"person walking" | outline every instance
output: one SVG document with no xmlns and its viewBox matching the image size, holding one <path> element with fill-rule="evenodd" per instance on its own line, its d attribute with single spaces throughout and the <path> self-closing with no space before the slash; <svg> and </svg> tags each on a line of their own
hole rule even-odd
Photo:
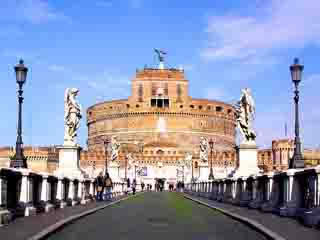
<svg viewBox="0 0 320 240">
<path fill-rule="evenodd" d="M 110 178 L 109 173 L 106 173 L 105 179 L 106 195 L 106 200 L 112 201 L 110 200 L 112 200 L 112 196 L 110 195 L 112 195 L 113 183 L 111 177 Z"/>
<path fill-rule="evenodd" d="M 141 182 L 141 187 L 143 193 L 145 185 L 144 183 L 145 182 Z"/>
<path fill-rule="evenodd" d="M 103 199 L 104 183 L 103 174 L 101 171 L 96 179 L 97 189 L 97 201 L 102 201 Z"/>
<path fill-rule="evenodd" d="M 136 189 L 136 179 L 133 179 L 132 185 L 131 188 L 132 186 L 133 195 L 135 195 Z"/>
<path fill-rule="evenodd" d="M 126 181 L 127 181 L 127 189 L 126 194 L 129 194 L 130 186 L 130 180 L 128 177 Z"/>
</svg>

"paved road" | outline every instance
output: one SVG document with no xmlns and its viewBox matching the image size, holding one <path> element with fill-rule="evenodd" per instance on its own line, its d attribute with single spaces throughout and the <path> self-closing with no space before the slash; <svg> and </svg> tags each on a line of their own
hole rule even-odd
<svg viewBox="0 0 320 240">
<path fill-rule="evenodd" d="M 219 240 L 224 239 L 250 240 L 257 239 L 261 240 L 267 238 L 248 227 L 216 211 L 188 200 L 176 193 L 160 192 L 149 192 L 122 202 L 112 206 L 74 222 L 48 238 L 51 240 L 76 240 L 87 239 L 91 240 L 112 239 L 120 240 L 125 239 L 135 239 L 168 240 L 172 239 L 177 240 L 181 239 L 185 240 L 194 239 L 198 240 L 211 239 Z"/>
</svg>

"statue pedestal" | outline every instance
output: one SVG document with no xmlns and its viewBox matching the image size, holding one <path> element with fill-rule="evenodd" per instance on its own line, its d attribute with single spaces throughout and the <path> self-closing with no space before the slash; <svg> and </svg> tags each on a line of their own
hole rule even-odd
<svg viewBox="0 0 320 240">
<path fill-rule="evenodd" d="M 258 154 L 257 147 L 255 143 L 243 143 L 245 144 L 240 144 L 239 148 L 237 149 L 239 158 L 238 161 L 238 167 L 233 175 L 233 177 L 237 177 L 254 175 L 259 173 L 261 171 L 258 167 Z"/>
<path fill-rule="evenodd" d="M 85 173 L 80 169 L 80 153 L 81 147 L 77 146 L 68 146 L 62 145 L 64 146 L 58 146 L 57 149 L 59 149 L 59 165 L 58 169 L 53 173 L 56 175 L 63 176 L 67 176 L 71 178 L 75 178 L 77 179 L 85 177 Z"/>
</svg>

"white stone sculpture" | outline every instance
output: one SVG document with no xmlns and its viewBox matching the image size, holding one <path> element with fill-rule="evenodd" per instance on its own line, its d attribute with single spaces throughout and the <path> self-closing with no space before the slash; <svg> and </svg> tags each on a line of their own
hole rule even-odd
<svg viewBox="0 0 320 240">
<path fill-rule="evenodd" d="M 192 153 L 188 152 L 187 152 L 185 156 L 184 162 L 185 160 L 185 165 L 187 168 L 191 168 L 192 166 L 192 157 L 193 159 Z"/>
<path fill-rule="evenodd" d="M 111 160 L 114 161 L 118 158 L 120 146 L 120 143 L 118 143 L 115 137 L 113 137 L 111 143 Z"/>
<path fill-rule="evenodd" d="M 132 165 L 133 167 L 135 163 L 135 159 L 133 158 L 131 153 L 128 153 L 126 156 L 128 163 L 128 169 L 131 169 Z"/>
<path fill-rule="evenodd" d="M 208 160 L 208 152 L 209 146 L 208 141 L 205 137 L 201 137 L 200 140 L 200 160 L 204 162 L 207 162 Z"/>
<path fill-rule="evenodd" d="M 181 159 L 179 162 L 179 167 L 180 167 L 184 166 L 183 167 L 191 168 L 192 162 L 192 154 L 189 152 L 188 151 L 185 155 L 184 159 Z"/>
<path fill-rule="evenodd" d="M 64 145 L 67 146 L 74 146 L 76 145 L 76 141 L 77 131 L 79 128 L 80 124 L 80 120 L 82 117 L 81 110 L 81 105 L 76 101 L 76 97 L 79 91 L 77 88 L 68 88 L 65 90 L 64 105 L 64 109 L 65 113 L 64 118 L 65 129 L 64 140 Z"/>
<path fill-rule="evenodd" d="M 250 144 L 255 145 L 255 141 L 256 135 L 252 127 L 252 123 L 254 119 L 255 115 L 255 104 L 249 88 L 244 88 L 246 89 L 242 89 L 242 93 L 239 101 L 238 102 L 236 106 L 237 120 L 237 125 L 244 139 L 244 144 Z"/>
</svg>

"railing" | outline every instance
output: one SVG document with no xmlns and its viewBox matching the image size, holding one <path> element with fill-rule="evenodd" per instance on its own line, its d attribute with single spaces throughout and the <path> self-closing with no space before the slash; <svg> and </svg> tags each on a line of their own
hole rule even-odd
<svg viewBox="0 0 320 240">
<path fill-rule="evenodd" d="M 73 178 L 51 175 L 47 173 L 36 173 L 26 169 L 0 168 L 0 226 L 3 224 L 8 222 L 12 217 L 27 216 L 33 215 L 39 212 L 48 212 L 58 208 L 63 208 L 67 206 L 72 206 L 78 204 L 86 204 L 95 199 L 96 193 L 96 188 L 95 179 L 83 178 Z M 123 189 L 124 184 L 119 182 L 115 182 L 112 192 L 113 197 L 121 195 L 124 193 Z"/>
<path fill-rule="evenodd" d="M 295 217 L 301 218 L 306 225 L 320 225 L 320 166 L 312 168 L 298 169 L 292 169 L 280 172 L 273 172 L 246 177 L 234 178 L 218 179 L 208 182 L 202 182 L 190 183 L 185 185 L 185 192 L 197 196 L 209 198 L 213 200 L 261 210 L 264 212 L 271 212 L 276 213 L 282 216 Z"/>
</svg>

